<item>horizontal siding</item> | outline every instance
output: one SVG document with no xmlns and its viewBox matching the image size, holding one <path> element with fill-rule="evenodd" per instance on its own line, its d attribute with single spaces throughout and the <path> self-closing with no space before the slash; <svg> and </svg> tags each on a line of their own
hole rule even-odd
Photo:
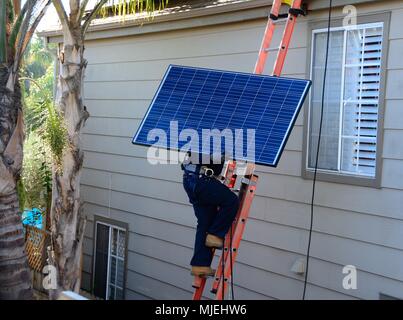
<svg viewBox="0 0 403 320">
<path fill-rule="evenodd" d="M 403 87 L 403 69 L 395 69 L 391 70 L 388 70 L 387 81 L 386 95 L 386 99 L 391 100 L 391 99 L 396 100 L 402 100 L 403 98 L 403 90 L 400 89 Z"/>
<path fill-rule="evenodd" d="M 403 190 L 403 160 L 395 160 L 385 159 L 383 162 L 383 180 L 382 185 L 386 187 L 398 189 Z"/>
<path fill-rule="evenodd" d="M 97 153 L 105 153 L 113 155 L 117 155 L 128 156 L 139 158 L 147 158 L 147 149 L 139 146 L 132 145 L 132 137 L 123 137 L 103 135 L 88 133 L 87 134 L 83 134 L 82 138 L 84 143 L 85 151 Z M 292 151 L 298 151 L 296 146 L 298 139 L 298 132 L 301 132 L 300 128 L 295 127 L 293 131 L 295 131 L 295 139 L 291 138 L 285 149 L 285 153 L 292 157 Z M 275 172 L 274 170 L 263 167 L 259 167 L 259 170 L 270 172 Z M 294 154 L 294 158 L 298 156 L 300 160 L 300 154 Z M 290 170 L 299 170 L 294 168 L 284 168 Z M 292 141 L 295 141 L 295 146 L 293 145 Z M 280 163 L 279 166 L 283 166 Z M 294 160 L 297 161 L 298 159 Z"/>
<path fill-rule="evenodd" d="M 123 99 L 117 100 L 90 99 L 86 99 L 85 102 L 87 109 L 90 114 L 89 120 L 92 120 L 94 118 L 111 118 L 134 119 L 141 120 L 147 110 L 148 106 L 150 100 Z"/>
<path fill-rule="evenodd" d="M 403 139 L 403 130 L 401 129 L 397 129 L 395 130 L 385 130 L 384 133 L 384 140 L 383 155 L 385 158 L 396 159 L 403 159 L 403 148 L 401 147 Z M 399 103 L 403 104 L 403 101 L 399 101 Z"/>
<path fill-rule="evenodd" d="M 82 270 L 88 274 L 91 274 L 92 272 L 92 258 L 90 254 L 84 254 L 83 257 L 83 266 Z M 91 253 L 92 255 L 92 252 Z"/>
<path fill-rule="evenodd" d="M 396 249 L 403 249 L 403 244 L 401 243 L 403 222 L 402 220 L 385 219 L 381 217 L 323 207 L 316 207 L 317 216 L 315 222 L 314 230 L 326 234 L 353 239 L 364 242 L 376 244 Z M 173 195 L 181 192 L 181 186 L 177 185 L 165 186 L 161 184 L 161 190 L 170 190 L 171 196 L 167 191 L 164 195 L 165 199 L 148 194 L 147 197 L 131 193 L 113 192 L 85 185 L 83 187 L 83 193 L 88 202 L 111 206 L 117 209 L 152 217 L 158 219 L 163 219 L 188 226 L 194 226 L 195 222 L 188 203 L 172 202 Z M 287 226 L 307 230 L 309 225 L 309 206 L 301 203 L 291 203 L 287 201 L 262 197 L 257 197 L 251 211 L 251 217 L 259 222 L 264 221 L 278 225 Z M 139 180 L 139 184 L 145 185 L 144 180 Z M 175 199 L 176 202 L 182 199 Z"/>
<path fill-rule="evenodd" d="M 253 68 L 264 27 L 265 20 L 180 31 L 87 42 L 86 55 L 89 62 L 85 82 L 85 103 L 91 115 L 84 130 L 83 140 L 86 153 L 82 181 L 82 197 L 85 203 L 84 210 L 89 219 L 86 230 L 83 265 L 83 287 L 90 288 L 92 275 L 93 233 L 93 214 L 129 223 L 128 263 L 126 299 L 189 299 L 192 293 L 189 265 L 194 238 L 195 219 L 181 184 L 181 172 L 178 165 L 166 166 L 153 166 L 146 161 L 146 148 L 132 145 L 131 141 L 168 65 L 179 64 L 248 72 Z M 307 299 L 378 299 L 380 292 L 403 299 L 403 149 L 402 145 L 403 133 L 402 61 L 403 37 L 402 28 L 403 0 L 400 10 L 394 10 L 392 14 L 388 63 L 383 151 L 382 188 L 378 189 L 322 182 L 318 182 L 307 294 Z M 308 236 L 312 181 L 301 179 L 303 115 L 298 118 L 277 169 L 258 166 L 259 184 L 235 268 L 235 293 L 237 299 L 301 299 L 304 278 L 291 272 L 291 267 L 296 260 L 305 256 Z M 306 74 L 308 20 L 304 19 L 297 26 L 285 67 L 284 75 L 304 78 Z M 342 267 L 348 264 L 354 264 L 358 270 L 358 289 L 348 291 L 342 288 Z M 270 73 L 275 56 L 271 53 L 265 72 Z M 281 32 L 275 32 L 274 44 L 279 43 Z M 359 10 L 377 10 L 377 4 Z M 316 13 L 313 18 L 325 17 Z M 213 298 L 207 291 L 206 298 Z"/>
<path fill-rule="evenodd" d="M 387 130 L 389 129 L 393 130 L 397 130 L 397 134 L 398 132 L 400 135 L 403 130 L 403 122 L 400 120 L 403 118 L 403 114 L 402 101 L 400 100 L 390 100 L 386 102 L 385 115 L 385 121 L 384 125 L 385 129 L 385 134 L 391 133 Z M 387 138 L 385 138 L 385 142 L 386 141 L 390 140 Z M 402 55 L 403 53 L 403 49 L 401 53 Z M 393 149 L 398 149 L 399 151 L 399 148 L 395 148 Z M 392 147 L 391 150 L 393 150 Z"/>
<path fill-rule="evenodd" d="M 293 261 L 302 256 L 297 254 L 270 247 L 260 245 L 244 240 L 242 242 L 240 251 L 235 268 L 235 283 L 242 286 L 246 284 L 250 279 L 251 274 L 262 271 L 269 271 L 270 277 L 276 279 L 285 277 L 290 281 L 296 281 L 297 286 L 303 279 L 289 271 Z M 138 253 L 139 255 L 154 259 L 153 265 L 157 264 L 157 268 L 161 268 L 160 261 L 166 263 L 173 264 L 178 271 L 182 273 L 181 277 L 188 278 L 188 262 L 192 253 L 191 243 L 187 244 L 177 243 L 177 238 L 174 238 L 172 234 L 167 238 L 145 228 L 141 224 L 143 234 L 131 233 L 129 237 L 129 250 Z M 402 289 L 402 286 L 396 288 L 398 282 L 391 279 L 387 279 L 359 270 L 359 284 L 363 284 L 359 291 L 350 293 L 341 288 L 342 270 L 343 265 L 333 264 L 319 259 L 313 258 L 311 262 L 312 273 L 310 279 L 314 286 L 320 288 L 330 288 L 343 295 L 347 294 L 346 298 L 360 297 L 362 294 L 365 298 L 372 299 L 376 299 L 379 288 L 378 281 L 382 280 L 382 291 L 397 296 Z M 274 286 L 270 289 L 266 288 L 266 285 L 261 285 L 258 290 L 262 293 L 271 294 L 269 290 L 273 290 Z M 324 278 L 320 276 L 323 269 L 329 270 L 329 278 Z M 90 210 L 94 210 L 99 212 L 103 209 L 91 205 Z M 178 228 L 176 232 L 178 235 L 183 234 L 185 228 Z M 293 296 L 286 292 L 289 296 L 283 298 L 298 299 L 298 296 Z M 187 289 L 190 284 L 185 281 L 182 288 Z M 333 284 L 339 284 L 336 288 Z M 149 275 L 148 271 L 142 271 L 144 272 Z M 145 258 L 138 258 L 141 261 Z"/>
<path fill-rule="evenodd" d="M 81 283 L 81 288 L 86 291 L 89 292 L 91 291 L 91 274 L 85 273 L 87 272 L 82 272 Z"/>
<path fill-rule="evenodd" d="M 143 100 L 152 98 L 159 84 L 159 80 L 145 80 L 143 81 L 121 82 L 106 81 L 102 82 L 89 82 L 85 83 L 85 88 L 84 99 L 120 99 L 124 96 L 124 99 L 139 99 Z"/>
<path fill-rule="evenodd" d="M 389 189 L 385 188 L 379 189 L 375 189 L 366 187 L 352 186 L 322 182 L 318 182 L 318 188 L 316 198 L 316 204 L 329 207 L 366 213 L 370 213 L 398 219 L 403 219 L 403 213 L 401 209 L 403 205 L 402 190 Z M 178 165 L 154 166 L 148 163 L 146 159 L 114 155 L 97 153 L 87 152 L 84 164 L 86 168 L 105 170 L 114 173 L 118 173 L 146 177 L 150 177 L 155 179 L 181 182 L 181 172 Z M 298 177 L 263 172 L 260 173 L 259 186 L 256 194 L 275 198 L 306 203 L 310 203 L 312 182 L 308 180 L 303 180 Z M 344 199 L 344 201 L 339 201 L 339 199 Z"/>
<path fill-rule="evenodd" d="M 152 61 L 142 61 L 120 62 L 104 64 L 89 64 L 86 73 L 86 78 L 85 83 L 89 83 L 107 81 L 114 81 L 118 82 L 129 81 L 153 81 L 162 79 L 168 64 L 176 64 L 218 69 L 231 71 L 248 72 L 252 72 L 258 50 L 253 51 L 227 54 L 188 58 L 170 59 L 167 63 L 167 59 L 156 60 Z M 303 48 L 290 49 L 288 57 L 290 63 L 286 65 L 283 73 L 284 75 L 297 74 L 305 74 L 306 70 L 305 64 L 297 63 L 301 57 L 306 57 L 306 50 Z M 275 55 L 271 55 L 266 68 L 266 73 L 270 73 L 269 69 L 275 59 Z"/>
<path fill-rule="evenodd" d="M 190 291 L 185 290 L 178 287 L 165 282 L 146 275 L 140 274 L 129 269 L 127 273 L 127 281 L 126 285 L 133 291 L 137 294 L 144 296 L 152 297 L 153 299 L 166 300 L 170 300 L 189 299 Z"/>
<path fill-rule="evenodd" d="M 158 38 L 153 41 L 134 42 L 130 39 L 122 41 L 118 44 L 119 50 L 116 50 L 116 46 L 111 43 L 108 45 L 97 45 L 96 41 L 95 43 L 88 42 L 86 46 L 86 57 L 91 64 L 104 63 L 118 63 L 132 61 L 172 60 L 180 58 L 199 57 L 222 55 L 231 55 L 236 53 L 255 52 L 259 50 L 265 24 L 265 20 L 261 20 L 253 23 L 240 23 L 221 28 L 222 32 L 218 32 L 212 28 L 205 28 L 213 32 L 207 31 L 201 34 L 197 34 L 190 32 L 183 32 L 181 36 L 164 39 L 165 38 Z M 301 21 L 296 30 L 294 40 L 290 48 L 306 47 L 305 39 L 307 24 Z M 276 33 L 273 42 L 275 44 L 280 42 L 281 33 Z M 156 44 L 164 49 L 162 50 L 156 50 Z M 101 55 L 98 53 L 102 51 Z"/>
<path fill-rule="evenodd" d="M 403 29 L 401 23 L 402 25 L 403 17 L 403 8 L 399 1 L 395 1 L 400 3 L 399 4 L 400 9 L 394 8 L 393 7 L 391 23 L 390 32 L 389 38 L 392 39 L 396 40 L 403 39 Z"/>
<path fill-rule="evenodd" d="M 102 135 L 107 136 L 115 136 L 124 137 L 128 138 L 126 143 L 130 143 L 139 125 L 140 125 L 141 119 L 113 118 L 99 117 L 94 118 L 90 118 L 90 119 L 82 132 L 87 133 Z"/>
<path fill-rule="evenodd" d="M 152 298 L 146 296 L 139 293 L 135 291 L 129 290 L 131 289 L 126 288 L 126 291 L 125 296 L 126 300 L 152 300 Z"/>
<path fill-rule="evenodd" d="M 85 134 L 105 136 L 127 138 L 123 143 L 127 147 L 130 143 L 140 124 L 141 120 L 136 118 L 137 119 L 117 118 L 96 117 L 89 119 L 87 124 L 83 131 L 85 137 Z M 291 133 L 289 139 L 285 147 L 285 150 L 298 151 L 302 151 L 302 127 L 296 124 Z M 143 157 L 146 157 L 146 150 L 142 147 Z M 88 146 L 93 148 L 96 146 L 90 145 Z M 130 146 L 133 148 L 141 148 L 136 146 L 137 147 Z M 123 150 L 120 154 L 124 154 Z M 100 151 L 95 149 L 94 151 Z M 99 139 L 104 139 L 103 137 Z"/>
<path fill-rule="evenodd" d="M 389 47 L 388 68 L 389 70 L 398 69 L 403 69 L 403 59 L 401 59 L 403 51 L 403 39 L 397 39 L 395 40 L 390 40 Z"/>
</svg>

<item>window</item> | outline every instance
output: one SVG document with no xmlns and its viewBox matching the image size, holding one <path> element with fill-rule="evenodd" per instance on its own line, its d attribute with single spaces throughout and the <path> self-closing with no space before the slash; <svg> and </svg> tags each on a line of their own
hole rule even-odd
<svg viewBox="0 0 403 320">
<path fill-rule="evenodd" d="M 111 300 L 119 300 L 124 299 L 124 283 L 126 251 L 126 230 L 122 228 L 102 222 L 96 221 L 95 257 L 94 270 L 94 294 L 98 297 Z"/>
<path fill-rule="evenodd" d="M 350 175 L 371 178 L 376 177 L 378 128 L 381 81 L 381 70 L 384 22 L 336 28 L 331 29 L 328 68 L 325 92 L 321 143 L 319 152 L 318 169 L 322 172 Z M 313 30 L 311 77 L 313 82 L 308 120 L 308 142 L 307 165 L 308 170 L 315 167 L 321 108 L 327 37 L 327 29 Z"/>
</svg>

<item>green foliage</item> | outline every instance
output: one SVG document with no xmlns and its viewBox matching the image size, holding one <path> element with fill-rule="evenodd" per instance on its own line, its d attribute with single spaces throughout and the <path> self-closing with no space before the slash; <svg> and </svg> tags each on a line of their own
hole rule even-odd
<svg viewBox="0 0 403 320">
<path fill-rule="evenodd" d="M 48 154 L 53 160 L 56 167 L 60 169 L 63 153 L 68 144 L 67 133 L 63 118 L 56 109 L 53 100 L 53 66 L 49 66 L 46 74 L 33 82 L 31 79 L 30 91 L 25 100 L 25 120 L 27 132 L 35 132 L 39 134 L 48 147 Z"/>
<path fill-rule="evenodd" d="M 25 204 L 27 203 L 26 199 L 26 195 L 25 186 L 24 186 L 22 177 L 20 177 L 17 182 L 17 191 L 19 198 L 19 206 L 20 212 L 22 212 L 26 209 Z"/>
<path fill-rule="evenodd" d="M 51 191 L 51 179 L 52 175 L 51 170 L 51 157 L 49 157 L 49 149 L 47 145 L 37 132 L 31 132 L 27 138 L 24 145 L 24 158 L 22 174 L 19 187 L 20 203 L 21 209 L 37 207 L 38 208 L 45 209 L 47 205 L 47 201 Z"/>
<path fill-rule="evenodd" d="M 23 93 L 25 125 L 26 125 L 27 138 L 24 145 L 24 158 L 22 174 L 19 187 L 20 201 L 20 207 L 25 208 L 38 207 L 46 210 L 51 195 L 52 183 L 52 167 L 60 168 L 62 156 L 67 144 L 67 131 L 65 128 L 63 120 L 55 108 L 53 99 L 54 77 L 54 66 L 51 53 L 49 53 L 40 40 L 34 39 L 30 45 L 25 58 L 22 68 L 22 72 L 25 77 L 21 77 Z"/>
<path fill-rule="evenodd" d="M 24 15 L 22 14 L 20 14 L 16 20 L 13 27 L 9 40 L 9 44 L 10 48 L 16 47 L 15 46 L 16 41 L 23 19 Z"/>
<path fill-rule="evenodd" d="M 49 68 L 50 66 L 53 71 L 53 58 L 50 50 L 55 50 L 55 47 L 49 44 L 50 48 L 46 48 L 43 41 L 35 37 L 34 37 L 28 46 L 26 52 L 24 56 L 24 64 L 22 65 L 20 75 L 28 78 L 37 79 L 45 75 L 49 75 L 46 79 L 47 83 L 43 83 L 40 85 L 51 85 L 52 88 L 46 87 L 46 89 L 50 89 L 50 92 L 52 92 L 53 85 L 53 73 L 48 74 Z M 27 89 L 29 90 L 29 86 Z"/>
<path fill-rule="evenodd" d="M 49 147 L 51 153 L 57 170 L 60 170 L 62 166 L 62 159 L 64 151 L 68 144 L 67 134 L 67 130 L 65 126 L 63 117 L 59 114 L 53 104 L 47 104 L 47 115 L 44 124 L 43 128 L 40 130 L 45 141 Z"/>
<path fill-rule="evenodd" d="M 48 110 L 53 103 L 53 85 L 54 81 L 53 70 L 53 65 L 49 65 L 45 74 L 37 79 L 27 78 L 22 78 L 24 82 L 23 85 L 24 91 L 25 119 L 26 129 L 28 133 L 37 130 L 43 126 L 47 118 Z M 42 65 L 41 68 L 45 68 Z"/>
<path fill-rule="evenodd" d="M 164 9 L 167 4 L 168 4 L 168 0 L 109 0 L 106 5 L 101 8 L 100 13 L 102 17 L 107 16 L 110 12 L 116 16 L 120 16 L 124 18 L 126 15 L 144 12 L 147 12 L 148 14 Z"/>
<path fill-rule="evenodd" d="M 54 76 L 54 67 L 51 54 L 44 46 L 42 41 L 35 39 L 30 45 L 29 53 L 24 61 L 25 63 L 23 67 L 24 73 L 27 76 L 24 84 L 25 90 L 25 119 L 26 127 L 28 132 L 37 132 L 44 141 L 49 146 L 49 151 L 57 167 L 60 167 L 64 150 L 67 145 L 67 131 L 65 127 L 63 119 L 56 109 L 53 100 Z"/>
<path fill-rule="evenodd" d="M 7 0 L 7 7 L 8 17 L 9 21 L 14 21 L 14 10 L 13 1 L 11 0 Z"/>
<path fill-rule="evenodd" d="M 6 62 L 7 58 L 6 34 L 7 24 L 6 6 L 6 2 L 1 0 L 0 5 L 0 63 L 2 63 Z"/>
</svg>

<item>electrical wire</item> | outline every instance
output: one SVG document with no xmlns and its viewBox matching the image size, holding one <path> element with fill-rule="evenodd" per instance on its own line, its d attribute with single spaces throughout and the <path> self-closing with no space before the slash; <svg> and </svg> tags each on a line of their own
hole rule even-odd
<svg viewBox="0 0 403 320">
<path fill-rule="evenodd" d="M 324 70 L 322 92 L 321 111 L 318 137 L 318 141 L 316 153 L 315 165 L 313 181 L 312 188 L 312 196 L 311 201 L 309 238 L 308 243 L 306 259 L 306 266 L 304 282 L 303 293 L 302 299 L 305 300 L 309 268 L 310 251 L 311 245 L 313 225 L 314 215 L 314 205 L 316 186 L 318 168 L 318 164 L 320 147 L 322 133 L 323 119 L 323 114 L 325 101 L 326 83 L 327 71 L 328 67 L 329 53 L 331 29 L 332 9 L 332 0 L 329 0 L 328 27 L 327 25 L 327 35 L 326 54 Z"/>
<path fill-rule="evenodd" d="M 230 268 L 231 276 L 230 274 L 231 284 L 231 300 L 235 300 L 234 295 L 233 276 L 233 272 L 232 249 L 233 226 L 233 223 L 232 222 L 230 229 L 230 241 L 229 248 L 230 264 Z M 225 299 L 225 295 L 224 297 L 225 291 L 225 287 L 224 289 L 225 281 L 225 264 L 224 260 L 225 252 L 224 253 L 225 248 L 223 248 L 222 263 L 222 296 L 224 301 Z"/>
<path fill-rule="evenodd" d="M 233 229 L 233 224 L 232 222 L 230 229 L 230 260 L 231 278 L 231 299 L 234 300 L 234 294 L 233 277 L 233 268 L 232 251 L 233 250 L 232 247 Z"/>
<path fill-rule="evenodd" d="M 224 287 L 225 283 L 225 265 L 224 256 L 225 256 L 224 252 L 224 248 L 223 247 L 222 256 L 222 276 L 221 274 L 222 278 L 222 300 L 225 300 L 225 285 Z"/>
</svg>

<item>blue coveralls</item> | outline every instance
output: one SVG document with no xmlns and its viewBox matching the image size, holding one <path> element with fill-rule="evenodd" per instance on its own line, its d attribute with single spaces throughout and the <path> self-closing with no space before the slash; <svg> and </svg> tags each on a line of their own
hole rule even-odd
<svg viewBox="0 0 403 320">
<path fill-rule="evenodd" d="M 189 198 L 190 203 L 192 203 L 197 220 L 197 226 L 194 249 L 194 254 L 190 263 L 193 266 L 210 266 L 213 258 L 212 249 L 205 246 L 205 242 L 207 233 L 215 235 L 221 238 L 224 238 L 230 227 L 237 213 L 239 205 L 238 197 L 226 186 L 219 181 L 214 177 L 209 177 L 184 170 L 183 181 L 184 188 Z"/>
</svg>

